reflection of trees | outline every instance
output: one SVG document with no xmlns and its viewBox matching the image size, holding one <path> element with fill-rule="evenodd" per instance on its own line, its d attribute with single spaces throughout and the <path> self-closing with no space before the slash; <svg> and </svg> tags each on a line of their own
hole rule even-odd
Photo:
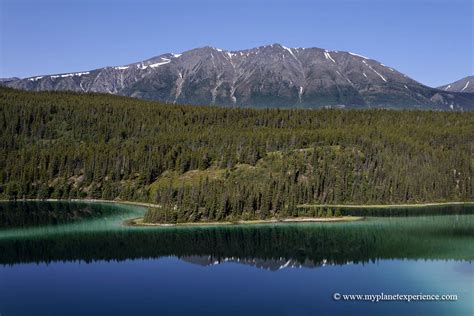
<svg viewBox="0 0 474 316">
<path fill-rule="evenodd" d="M 85 203 L 72 203 L 65 201 L 60 201 L 51 203 L 45 202 L 34 202 L 4 202 L 0 203 L 0 228 L 21 227 L 26 227 L 46 225 L 52 225 L 74 221 L 87 218 L 98 217 L 117 210 L 112 209 L 112 205 Z"/>
<path fill-rule="evenodd" d="M 402 258 L 425 259 L 451 259 L 474 260 L 474 233 L 472 216 L 440 216 L 403 219 L 370 220 L 358 223 L 308 225 L 288 225 L 240 226 L 204 228 L 183 228 L 128 230 L 105 232 L 68 234 L 15 240 L 0 240 L 0 263 L 7 264 L 26 262 L 39 262 L 83 260 L 88 262 L 98 260 L 121 260 L 139 258 L 156 258 L 166 256 L 188 257 L 195 256 L 211 257 L 213 261 L 237 260 L 246 263 L 257 260 L 290 261 L 294 265 L 316 266 L 324 262 L 331 264 L 343 264 L 349 262 L 367 262 L 379 259 L 398 259 Z"/>
</svg>

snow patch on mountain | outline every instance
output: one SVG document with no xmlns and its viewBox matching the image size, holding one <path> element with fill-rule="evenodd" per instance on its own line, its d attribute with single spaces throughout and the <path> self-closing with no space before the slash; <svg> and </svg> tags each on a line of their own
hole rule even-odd
<svg viewBox="0 0 474 316">
<path fill-rule="evenodd" d="M 348 52 L 350 55 L 363 58 L 366 59 L 371 59 L 362 55 L 351 52 Z"/>
<path fill-rule="evenodd" d="M 43 76 L 38 76 L 36 77 L 28 78 L 29 81 L 35 81 L 39 80 L 43 78 Z"/>
<path fill-rule="evenodd" d="M 282 47 L 287 51 L 296 59 L 296 57 L 291 48 L 290 48 L 283 46 Z"/>
<path fill-rule="evenodd" d="M 387 82 L 387 80 L 378 72 L 364 60 L 363 59 L 363 63 L 367 66 L 375 73 L 385 82 Z"/>
<path fill-rule="evenodd" d="M 164 58 L 162 57 L 163 62 L 156 63 L 148 65 L 150 66 L 148 67 L 154 68 L 158 67 L 162 65 L 170 63 L 171 61 L 170 59 Z"/>
<path fill-rule="evenodd" d="M 324 54 L 326 59 L 330 60 L 334 63 L 336 63 L 335 61 L 331 56 L 327 50 L 325 50 Z"/>
<path fill-rule="evenodd" d="M 53 79 L 59 78 L 62 78 L 78 76 L 86 75 L 90 73 L 91 72 L 79 72 L 77 73 L 72 73 L 57 75 L 53 75 L 49 77 Z"/>
</svg>

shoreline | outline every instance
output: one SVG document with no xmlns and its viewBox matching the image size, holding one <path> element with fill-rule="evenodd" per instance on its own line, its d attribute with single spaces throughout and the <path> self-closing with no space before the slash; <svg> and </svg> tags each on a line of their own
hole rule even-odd
<svg viewBox="0 0 474 316">
<path fill-rule="evenodd" d="M 144 202 L 125 201 L 119 200 L 113 200 L 91 199 L 26 199 L 8 200 L 0 199 L 0 202 L 11 202 L 15 201 L 22 202 L 75 202 L 98 203 L 104 203 L 117 204 L 130 205 L 144 207 L 149 207 L 160 208 L 162 205 Z"/>
<path fill-rule="evenodd" d="M 420 203 L 398 204 L 298 204 L 297 207 L 307 208 L 314 207 L 328 207 L 351 208 L 379 208 L 402 207 L 419 207 L 438 206 L 461 205 L 465 204 L 467 205 L 474 204 L 474 201 L 453 201 L 451 202 L 428 202 Z M 88 199 L 22 199 L 10 200 L 0 199 L 0 202 L 11 202 L 15 201 L 20 202 L 24 201 L 33 202 L 82 202 L 105 203 L 110 203 L 132 205 L 147 207 L 161 207 L 160 204 L 145 202 L 134 201 L 116 200 Z"/>
<path fill-rule="evenodd" d="M 267 224 L 294 223 L 311 223 L 320 222 L 325 223 L 348 222 L 364 220 L 366 217 L 356 216 L 342 216 L 338 217 L 306 217 L 288 218 L 278 219 L 274 218 L 265 220 L 241 220 L 233 222 L 229 221 L 219 222 L 194 222 L 172 223 L 144 223 L 142 217 L 128 220 L 124 222 L 124 225 L 134 227 L 168 227 L 213 226 L 244 225 Z"/>
<path fill-rule="evenodd" d="M 347 208 L 407 208 L 413 208 L 422 207 L 439 206 L 462 205 L 467 205 L 474 204 L 474 201 L 456 201 L 452 202 L 432 202 L 422 203 L 400 204 L 365 204 L 367 205 L 361 204 L 346 204 L 348 205 L 340 204 L 302 204 L 296 206 L 302 208 L 324 207 Z"/>
<path fill-rule="evenodd" d="M 296 206 L 303 208 L 322 207 L 349 208 L 383 208 L 406 207 L 410 208 L 421 207 L 438 206 L 461 205 L 467 205 L 474 204 L 474 201 L 453 201 L 451 202 L 429 202 L 421 203 L 399 204 L 300 204 Z M 0 199 L 0 202 L 24 201 L 49 202 L 82 202 L 105 203 L 113 203 L 118 204 L 133 205 L 145 207 L 152 207 L 159 208 L 162 206 L 159 204 L 144 202 L 135 201 L 117 200 L 91 199 L 29 199 L 18 199 L 14 200 Z"/>
<path fill-rule="evenodd" d="M 143 217 L 127 219 L 122 222 L 122 225 L 133 227 L 179 227 L 233 225 L 273 224 L 284 223 L 327 223 L 348 222 L 364 220 L 364 216 L 341 216 L 339 217 L 307 217 L 285 218 L 278 219 L 274 218 L 263 220 L 246 220 L 215 222 L 194 222 L 172 223 L 147 223 L 143 222 Z M 297 205 L 297 207 L 305 208 L 324 207 L 360 209 L 369 208 L 414 208 L 436 206 L 465 205 L 473 205 L 474 201 L 455 201 L 451 202 L 434 202 L 415 204 L 371 204 L 364 205 L 350 204 L 346 205 L 340 204 L 307 204 Z M 128 205 L 147 208 L 149 207 L 160 208 L 161 205 L 152 203 L 117 200 L 87 199 L 18 199 L 14 201 L 51 202 L 75 202 L 98 203 L 104 203 Z M 7 200 L 1 199 L 0 202 L 8 202 L 14 200 Z"/>
</svg>

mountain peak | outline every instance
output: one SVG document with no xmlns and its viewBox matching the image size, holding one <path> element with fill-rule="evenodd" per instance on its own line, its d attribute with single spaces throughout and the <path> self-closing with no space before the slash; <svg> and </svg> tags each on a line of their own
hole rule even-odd
<svg viewBox="0 0 474 316">
<path fill-rule="evenodd" d="M 167 53 L 142 61 L 122 66 L 108 67 L 87 71 L 54 75 L 46 75 L 4 82 L 3 85 L 26 90 L 67 90 L 85 92 L 102 92 L 173 103 L 208 105 L 267 107 L 300 107 L 307 108 L 330 107 L 343 107 L 354 108 L 367 107 L 453 109 L 463 109 L 474 108 L 474 100 L 468 96 L 430 88 L 423 85 L 393 69 L 365 56 L 350 52 L 328 50 L 321 48 L 289 48 L 277 42 L 266 46 L 234 51 L 208 46 L 192 49 L 179 54 Z M 468 85 L 474 86 L 474 81 L 469 81 Z"/>
<path fill-rule="evenodd" d="M 474 93 L 474 75 L 472 75 L 463 78 L 457 81 L 438 87 L 438 89 L 445 91 L 453 92 Z"/>
</svg>

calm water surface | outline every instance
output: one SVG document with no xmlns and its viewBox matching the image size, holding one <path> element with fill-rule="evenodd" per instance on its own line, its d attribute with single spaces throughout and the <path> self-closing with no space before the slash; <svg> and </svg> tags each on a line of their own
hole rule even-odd
<svg viewBox="0 0 474 316">
<path fill-rule="evenodd" d="M 0 203 L 0 315 L 205 315 L 214 314 L 237 315 L 336 315 L 340 314 L 393 315 L 474 315 L 474 218 L 471 207 L 451 210 L 445 207 L 437 216 L 432 212 L 425 216 L 370 218 L 364 221 L 349 223 L 310 223 L 243 226 L 178 228 L 140 228 L 122 226 L 123 220 L 144 214 L 142 208 L 112 204 L 48 202 Z M 458 301 L 430 302 L 351 302 L 333 300 L 333 294 L 457 294 Z"/>
</svg>

